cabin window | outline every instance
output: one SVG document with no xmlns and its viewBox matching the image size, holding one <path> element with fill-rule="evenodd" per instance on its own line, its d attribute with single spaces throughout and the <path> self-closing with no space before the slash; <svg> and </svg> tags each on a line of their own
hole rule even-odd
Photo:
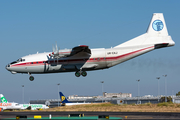
<svg viewBox="0 0 180 120">
<path fill-rule="evenodd" d="M 37 64 L 39 63 L 37 62 L 36 62 Z"/>
<path fill-rule="evenodd" d="M 33 64 L 33 62 L 30 63 Z"/>
<path fill-rule="evenodd" d="M 93 60 L 96 60 L 94 57 Z"/>
</svg>

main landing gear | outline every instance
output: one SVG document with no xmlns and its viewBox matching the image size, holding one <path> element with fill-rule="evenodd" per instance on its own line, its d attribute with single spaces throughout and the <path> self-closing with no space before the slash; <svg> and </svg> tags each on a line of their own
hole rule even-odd
<svg viewBox="0 0 180 120">
<path fill-rule="evenodd" d="M 77 71 L 75 74 L 76 77 L 80 77 L 81 74 L 83 77 L 87 76 L 87 72 L 85 71 Z"/>
<path fill-rule="evenodd" d="M 27 73 L 30 75 L 29 80 L 32 81 L 35 79 L 33 78 L 35 77 L 31 76 L 31 73 Z"/>
</svg>

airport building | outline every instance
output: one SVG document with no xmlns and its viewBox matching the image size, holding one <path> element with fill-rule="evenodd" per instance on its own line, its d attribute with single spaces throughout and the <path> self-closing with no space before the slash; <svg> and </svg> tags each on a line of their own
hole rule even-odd
<svg viewBox="0 0 180 120">
<path fill-rule="evenodd" d="M 75 95 L 71 95 L 66 98 L 70 100 L 71 99 L 91 99 L 95 97 L 96 96 L 81 96 Z"/>
<path fill-rule="evenodd" d="M 172 102 L 175 103 L 180 103 L 180 96 L 172 96 Z"/>
<path fill-rule="evenodd" d="M 132 94 L 130 93 L 108 93 L 104 92 L 103 95 L 103 97 L 110 98 L 127 98 L 132 97 Z"/>
<path fill-rule="evenodd" d="M 165 97 L 163 96 L 158 96 L 154 97 L 153 95 L 147 95 L 140 97 L 132 97 L 132 94 L 130 93 L 108 93 L 104 92 L 103 95 L 104 96 L 85 96 L 71 95 L 67 97 L 68 101 L 72 102 L 73 103 L 95 103 L 110 102 L 116 104 L 140 104 L 149 103 L 156 104 L 160 102 L 161 102 L 161 97 Z M 61 106 L 60 105 L 61 100 L 59 99 L 47 99 L 45 100 L 32 100 L 31 99 L 30 104 L 45 104 L 51 107 Z M 172 102 L 175 103 L 180 103 L 180 96 L 171 96 L 172 98 Z"/>
<path fill-rule="evenodd" d="M 67 97 L 68 99 L 68 101 L 75 103 L 95 103 L 110 102 L 116 104 L 138 104 L 151 103 L 156 104 L 154 103 L 159 103 L 162 96 L 156 97 L 151 96 L 153 95 L 146 95 L 142 97 L 132 97 L 132 94 L 130 93 L 108 93 L 104 92 L 103 95 L 104 96 L 85 96 L 71 95 Z M 31 99 L 30 104 L 45 104 L 51 107 L 61 106 L 60 105 L 60 99 L 47 99 L 45 100 L 32 100 Z M 180 98 L 176 98 L 174 97 L 173 101 L 177 103 L 179 101 L 180 103 Z"/>
<path fill-rule="evenodd" d="M 124 97 L 111 98 L 101 97 L 99 98 L 98 96 L 97 98 L 85 99 L 87 98 L 79 99 L 81 98 L 75 99 L 68 99 L 68 101 L 75 103 L 95 103 L 110 102 L 116 104 L 138 104 L 151 103 L 156 104 L 154 103 L 159 103 L 160 101 L 160 97 L 128 97 L 122 98 Z M 50 99 L 46 100 L 32 100 L 31 99 L 30 104 L 45 104 L 51 107 L 56 107 L 57 105 L 58 107 L 58 103 L 60 103 L 60 99 Z M 59 105 L 59 106 L 61 105 L 59 104 Z"/>
<path fill-rule="evenodd" d="M 111 93 L 103 92 L 103 96 L 105 98 L 121 98 L 132 97 L 132 94 L 130 93 L 120 93 L 122 92 L 118 93 Z M 102 96 L 83 96 L 75 95 L 71 95 L 67 97 L 68 100 L 79 99 L 90 99 L 97 98 L 101 98 Z"/>
</svg>

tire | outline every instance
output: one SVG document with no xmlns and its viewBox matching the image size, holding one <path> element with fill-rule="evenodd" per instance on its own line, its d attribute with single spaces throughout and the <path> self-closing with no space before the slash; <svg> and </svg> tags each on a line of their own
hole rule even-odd
<svg viewBox="0 0 180 120">
<path fill-rule="evenodd" d="M 29 78 L 30 81 L 33 81 L 34 79 L 33 75 L 32 77 L 31 75 Z"/>
<path fill-rule="evenodd" d="M 84 71 L 80 74 L 84 77 L 88 76 L 87 75 L 87 72 L 85 71 Z"/>
<path fill-rule="evenodd" d="M 80 75 L 81 75 L 79 71 L 78 70 L 75 74 L 76 77 L 80 77 Z"/>
</svg>

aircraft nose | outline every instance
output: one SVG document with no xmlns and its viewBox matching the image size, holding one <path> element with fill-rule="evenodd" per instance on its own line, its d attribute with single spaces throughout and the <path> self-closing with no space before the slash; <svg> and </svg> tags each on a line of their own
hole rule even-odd
<svg viewBox="0 0 180 120">
<path fill-rule="evenodd" d="M 8 64 L 8 66 L 7 64 L 5 68 L 13 74 L 14 74 L 18 73 L 13 69 L 12 70 L 11 64 Z"/>
<path fill-rule="evenodd" d="M 9 70 L 10 64 L 8 64 L 8 66 L 7 64 L 5 68 L 8 70 Z"/>
</svg>

